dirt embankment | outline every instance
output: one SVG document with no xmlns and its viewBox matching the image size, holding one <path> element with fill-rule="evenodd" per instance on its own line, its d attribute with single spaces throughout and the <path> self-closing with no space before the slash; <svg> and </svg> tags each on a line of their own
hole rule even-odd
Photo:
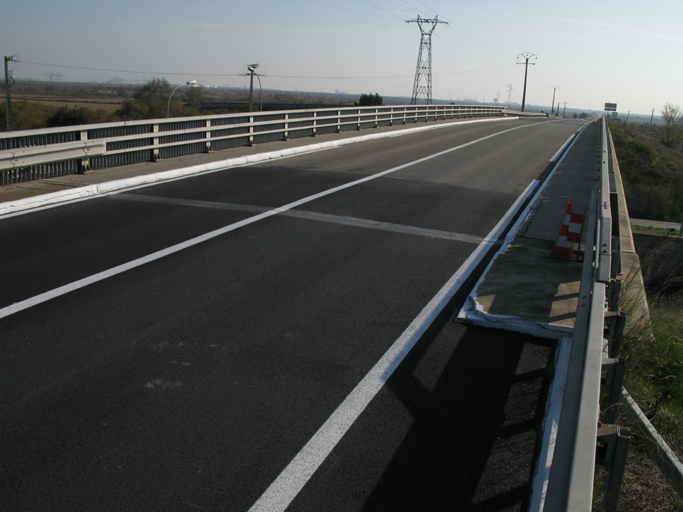
<svg viewBox="0 0 683 512">
<path fill-rule="evenodd" d="M 636 251 L 640 259 L 648 297 L 650 299 L 670 297 L 678 294 L 683 295 L 683 239 L 678 238 L 638 233 L 633 234 Z"/>
</svg>

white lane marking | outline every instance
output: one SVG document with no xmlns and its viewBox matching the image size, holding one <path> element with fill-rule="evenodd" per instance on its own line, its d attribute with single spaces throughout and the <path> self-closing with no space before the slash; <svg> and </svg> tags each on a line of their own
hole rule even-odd
<svg viewBox="0 0 683 512">
<path fill-rule="evenodd" d="M 174 181 L 212 172 L 221 172 L 229 168 L 260 164 L 266 161 L 294 157 L 314 152 L 340 148 L 345 145 L 384 138 L 402 136 L 430 130 L 476 123 L 513 120 L 519 120 L 518 116 L 517 117 L 491 118 L 452 122 L 444 124 L 396 130 L 396 132 L 387 132 L 361 136 L 290 148 L 282 150 L 255 154 L 178 169 L 113 181 L 71 189 L 66 195 L 63 191 L 8 202 L 0 203 L 0 219 L 49 208 L 57 207 L 67 203 L 79 202 L 117 193 L 123 190 L 134 190 L 142 187 L 151 186 L 168 181 Z M 12 209 L 13 213 L 5 213 Z"/>
<path fill-rule="evenodd" d="M 167 256 L 248 225 L 340 191 L 359 185 L 417 164 L 425 162 L 457 150 L 512 131 L 532 126 L 539 126 L 537 124 L 519 126 L 498 132 L 475 140 L 416 160 L 321 192 L 290 203 L 232 224 L 148 255 L 49 291 L 0 309 L 0 319 L 32 307 L 65 294 L 82 288 Z"/>
<path fill-rule="evenodd" d="M 280 213 L 284 216 L 339 224 L 370 229 L 389 231 L 420 236 L 478 244 L 482 242 L 482 237 L 473 235 L 436 230 L 414 226 L 390 223 L 368 219 L 334 215 L 298 209 Z M 181 199 L 135 194 L 124 194 L 113 196 L 118 199 L 140 202 L 147 202 L 159 204 L 166 204 L 215 209 L 245 211 L 259 213 L 268 211 L 270 207 L 208 201 Z"/>
<path fill-rule="evenodd" d="M 453 275 L 363 379 L 351 392 L 341 404 L 250 509 L 249 512 L 283 512 L 293 500 L 390 377 L 394 371 L 484 257 L 490 246 L 486 241 L 498 239 L 524 201 L 531 193 L 538 180 L 534 180 L 518 198 L 505 215 L 491 231 L 485 239 Z"/>
<path fill-rule="evenodd" d="M 564 149 L 571 143 L 574 138 L 578 136 L 578 135 L 587 125 L 588 124 L 584 124 L 581 128 L 578 129 L 576 133 L 571 135 L 568 139 L 560 148 L 550 160 L 551 163 L 555 162 L 559 155 L 563 153 Z"/>
<path fill-rule="evenodd" d="M 559 156 L 570 143 L 572 140 L 576 135 L 577 134 L 572 134 L 568 139 L 553 156 L 550 160 L 549 162 L 554 163 Z"/>
</svg>

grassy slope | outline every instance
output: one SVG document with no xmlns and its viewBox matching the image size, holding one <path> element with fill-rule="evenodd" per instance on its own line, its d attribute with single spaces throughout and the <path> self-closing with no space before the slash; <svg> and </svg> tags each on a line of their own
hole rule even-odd
<svg viewBox="0 0 683 512">
<path fill-rule="evenodd" d="M 621 356 L 625 359 L 628 367 L 625 386 L 660 433 L 682 459 L 683 453 L 683 293 L 679 284 L 683 278 L 683 242 L 662 237 L 649 237 L 652 247 L 641 247 L 649 242 L 641 242 L 639 250 L 651 313 L 651 323 L 630 328 L 625 334 Z M 652 139 L 652 134 L 645 134 L 633 127 L 612 122 L 610 126 L 624 183 L 630 215 L 635 218 L 647 218 L 655 220 L 679 220 L 683 211 L 683 153 L 667 148 Z M 636 440 L 629 458 L 620 507 L 623 511 L 650 510 L 683 510 L 683 501 L 677 496 L 654 468 L 637 444 Z M 620 308 L 630 315 L 629 306 L 623 303 Z"/>
<path fill-rule="evenodd" d="M 612 134 L 624 183 L 627 201 L 631 217 L 658 220 L 680 220 L 683 213 L 683 153 L 677 149 L 667 148 L 633 125 L 625 125 L 621 123 L 609 123 Z"/>
</svg>

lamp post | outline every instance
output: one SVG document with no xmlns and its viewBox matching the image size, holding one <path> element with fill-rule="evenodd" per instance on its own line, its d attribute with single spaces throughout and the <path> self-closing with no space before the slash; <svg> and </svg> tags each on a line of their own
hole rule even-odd
<svg viewBox="0 0 683 512">
<path fill-rule="evenodd" d="M 249 107 L 249 112 L 253 112 L 253 77 L 256 76 L 259 82 L 260 96 L 260 111 L 262 111 L 262 87 L 260 79 L 260 76 L 265 76 L 267 75 L 262 75 L 256 72 L 257 67 L 258 69 L 258 64 L 251 64 L 247 65 L 247 69 L 248 73 L 243 73 L 238 76 L 250 76 L 250 84 Z"/>
<path fill-rule="evenodd" d="M 261 75 L 255 72 L 258 67 L 258 63 L 253 64 L 247 65 L 248 74 L 240 74 L 240 76 L 250 76 L 250 84 L 249 107 L 249 112 L 253 112 L 253 77 L 256 76 L 259 82 L 260 94 L 260 111 L 262 111 L 262 88 L 260 78 Z"/>
<path fill-rule="evenodd" d="M 262 87 L 259 74 L 255 74 L 259 82 L 259 99 L 260 105 L 259 112 L 262 112 Z"/>
<path fill-rule="evenodd" d="M 171 117 L 170 116 L 170 105 L 171 99 L 176 90 L 182 87 L 187 85 L 188 86 L 197 87 L 197 81 L 195 80 L 191 80 L 187 82 L 185 83 L 187 84 L 182 84 L 178 86 L 174 89 L 169 97 L 167 108 L 167 118 Z"/>
<path fill-rule="evenodd" d="M 16 59 L 14 55 L 12 56 L 4 56 L 5 72 L 5 85 L 6 107 L 6 122 L 7 132 L 12 131 L 11 107 L 10 88 L 14 85 L 15 81 L 12 72 L 9 68 L 9 63 L 12 62 L 18 63 L 20 61 Z"/>
</svg>

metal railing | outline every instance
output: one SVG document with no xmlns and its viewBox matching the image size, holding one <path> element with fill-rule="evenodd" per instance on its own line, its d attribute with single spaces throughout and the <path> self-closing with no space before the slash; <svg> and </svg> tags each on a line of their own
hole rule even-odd
<svg viewBox="0 0 683 512">
<path fill-rule="evenodd" d="M 575 326 L 553 459 L 544 509 L 548 511 L 591 511 L 593 501 L 595 464 L 606 466 L 609 470 L 603 503 L 605 510 L 616 511 L 630 440 L 628 430 L 614 425 L 626 367 L 618 357 L 626 316 L 616 311 L 621 283 L 616 278 L 620 264 L 618 211 L 614 173 L 610 166 L 611 156 L 606 119 L 602 121 L 602 150 L 599 186 L 592 194 L 582 278 Z M 601 390 L 606 394 L 601 419 Z"/>
<path fill-rule="evenodd" d="M 506 115 L 506 108 L 496 106 L 444 105 L 411 105 L 401 106 L 357 107 L 246 113 L 110 123 L 0 133 L 0 185 L 64 175 L 229 148 L 351 130 L 459 118 L 484 117 L 498 117 Z"/>
</svg>

